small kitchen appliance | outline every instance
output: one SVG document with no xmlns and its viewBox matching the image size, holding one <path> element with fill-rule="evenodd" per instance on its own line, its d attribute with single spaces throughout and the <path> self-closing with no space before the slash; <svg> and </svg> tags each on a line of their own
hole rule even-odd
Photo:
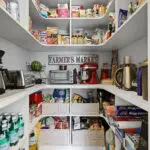
<svg viewBox="0 0 150 150">
<path fill-rule="evenodd" d="M 118 69 L 117 70 L 115 73 L 115 83 L 117 87 L 122 88 L 126 90 L 135 90 L 135 92 L 137 87 L 136 78 L 136 73 L 137 69 L 135 65 L 131 64 L 131 57 L 129 56 L 125 56 L 124 59 L 124 65 L 120 65 L 122 66 Z"/>
<path fill-rule="evenodd" d="M 5 79 L 5 84 L 7 89 L 18 89 L 27 88 L 35 85 L 35 77 L 32 73 L 28 72 L 25 72 L 21 70 L 8 70 L 8 79 L 7 77 L 3 78 Z"/>
<path fill-rule="evenodd" d="M 49 80 L 50 84 L 73 84 L 74 83 L 73 78 L 73 71 L 65 70 L 50 70 L 49 73 Z"/>
<path fill-rule="evenodd" d="M 0 50 L 0 94 L 6 93 L 5 92 L 6 88 L 5 85 L 2 73 L 3 71 L 3 69 L 1 65 L 2 63 L 2 57 L 4 56 L 5 52 L 2 50 Z"/>
<path fill-rule="evenodd" d="M 96 63 L 85 63 L 81 65 L 80 64 L 81 74 L 81 80 L 80 84 L 99 84 L 99 82 L 97 76 L 97 72 L 96 72 L 98 68 L 98 64 Z"/>
</svg>

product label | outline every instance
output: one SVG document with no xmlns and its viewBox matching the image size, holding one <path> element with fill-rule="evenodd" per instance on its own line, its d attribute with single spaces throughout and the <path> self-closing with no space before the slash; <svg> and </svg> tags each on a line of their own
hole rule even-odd
<svg viewBox="0 0 150 150">
<path fill-rule="evenodd" d="M 5 143 L 1 145 L 0 146 L 0 150 L 9 150 L 10 149 L 8 141 L 7 143 Z"/>
<path fill-rule="evenodd" d="M 18 125 L 16 124 L 14 127 L 15 130 L 18 129 Z"/>
<path fill-rule="evenodd" d="M 34 137 L 30 138 L 29 143 L 30 147 L 31 146 L 36 144 L 36 139 L 37 138 Z"/>
<path fill-rule="evenodd" d="M 6 138 L 2 138 L 4 139 L 0 140 L 0 150 L 9 150 L 9 143 L 7 139 Z"/>
<path fill-rule="evenodd" d="M 5 137 L 4 133 L 3 135 L 2 133 L 0 136 L 0 141 L 4 139 Z"/>
<path fill-rule="evenodd" d="M 10 134 L 10 143 L 13 144 L 17 142 L 18 140 L 18 136 L 16 132 L 14 131 L 13 130 Z"/>
<path fill-rule="evenodd" d="M 21 137 L 24 135 L 24 128 L 22 127 L 20 127 L 18 131 L 18 136 Z"/>
</svg>

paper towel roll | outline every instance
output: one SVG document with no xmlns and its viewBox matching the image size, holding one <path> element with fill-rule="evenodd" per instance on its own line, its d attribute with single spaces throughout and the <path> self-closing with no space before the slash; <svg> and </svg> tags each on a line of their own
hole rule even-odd
<svg viewBox="0 0 150 150">
<path fill-rule="evenodd" d="M 140 128 L 142 125 L 142 121 L 117 121 L 116 123 L 116 127 L 118 127 L 120 129 L 135 128 Z"/>
</svg>

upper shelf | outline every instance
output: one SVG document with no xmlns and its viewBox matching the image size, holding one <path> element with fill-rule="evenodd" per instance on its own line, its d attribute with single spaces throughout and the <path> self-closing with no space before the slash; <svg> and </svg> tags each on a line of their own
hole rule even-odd
<svg viewBox="0 0 150 150">
<path fill-rule="evenodd" d="M 108 3 L 108 8 L 105 14 L 106 15 L 101 16 L 103 17 L 88 18 L 71 18 L 73 23 L 73 28 L 78 28 L 91 29 L 101 26 L 108 25 L 108 24 L 110 21 L 109 17 L 108 19 L 109 12 L 115 12 L 115 0 L 111 0 L 109 4 Z"/>
<path fill-rule="evenodd" d="M 34 0 L 30 0 L 29 6 L 30 6 L 29 8 L 30 12 L 30 16 L 32 19 L 34 24 L 40 25 L 38 24 L 51 25 L 55 25 L 59 27 L 65 26 L 66 24 L 69 20 L 73 20 L 73 25 L 75 25 L 75 27 L 80 27 L 80 29 L 83 24 L 85 29 L 85 27 L 87 28 L 91 27 L 91 21 L 88 20 L 92 20 L 92 26 L 96 26 L 100 24 L 101 25 L 107 25 L 109 22 L 110 21 L 108 17 L 109 12 L 114 12 L 115 10 L 115 0 L 111 0 L 108 6 L 108 8 L 104 16 L 100 17 L 92 18 L 70 18 L 72 17 L 68 18 L 44 18 L 44 17 L 40 15 L 39 11 L 36 7 L 33 1 Z M 49 3 L 49 0 L 48 2 L 46 1 L 41 1 L 45 4 L 46 2 Z M 75 1 L 76 6 L 77 5 L 77 1 Z M 93 3 L 89 4 L 92 5 L 92 4 Z M 79 1 L 78 4 L 79 6 Z M 86 20 L 86 25 L 85 23 Z"/>
<path fill-rule="evenodd" d="M 33 23 L 33 25 L 40 26 L 56 26 L 60 28 L 64 28 L 68 30 L 70 19 L 69 21 L 70 18 L 44 18 L 44 17 L 40 15 L 39 10 L 38 10 L 33 2 L 33 0 L 29 0 L 29 14 L 32 19 Z"/>
<path fill-rule="evenodd" d="M 33 87 L 22 90 L 17 90 L 7 91 L 7 93 L 0 96 L 0 109 L 1 109 L 16 102 L 24 97 L 29 95 L 37 91 L 50 88 L 56 89 L 59 88 L 63 88 L 80 89 L 103 89 L 111 93 L 120 98 L 125 100 L 130 103 L 143 109 L 147 111 L 148 111 L 150 106 L 148 101 L 143 100 L 142 97 L 138 96 L 137 96 L 136 92 L 129 91 L 125 91 L 117 88 L 117 87 L 110 85 L 104 85 L 100 84 L 94 85 L 84 85 L 78 84 L 80 85 L 37 85 Z"/>
<path fill-rule="evenodd" d="M 96 51 L 110 51 L 113 49 L 117 49 L 119 50 L 127 46 L 145 36 L 147 36 L 147 5 L 147 0 L 130 18 L 130 19 L 125 22 L 112 36 L 112 37 L 100 45 L 44 45 L 42 44 L 31 35 L 29 31 L 25 30 L 19 23 L 15 21 L 7 11 L 0 7 L 0 20 L 2 20 L 0 23 L 0 37 L 1 37 L 23 48 L 27 50 L 38 52 L 42 52 L 46 51 L 50 52 L 55 51 L 53 52 L 60 51 L 58 52 L 63 51 L 69 52 L 76 51 Z"/>
</svg>

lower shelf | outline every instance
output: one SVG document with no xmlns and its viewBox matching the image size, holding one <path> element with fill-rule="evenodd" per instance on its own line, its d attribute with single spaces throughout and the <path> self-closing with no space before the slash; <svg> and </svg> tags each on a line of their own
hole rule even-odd
<svg viewBox="0 0 150 150">
<path fill-rule="evenodd" d="M 105 147 L 93 146 L 52 146 L 44 145 L 40 145 L 40 146 L 39 150 L 105 150 Z"/>
</svg>

